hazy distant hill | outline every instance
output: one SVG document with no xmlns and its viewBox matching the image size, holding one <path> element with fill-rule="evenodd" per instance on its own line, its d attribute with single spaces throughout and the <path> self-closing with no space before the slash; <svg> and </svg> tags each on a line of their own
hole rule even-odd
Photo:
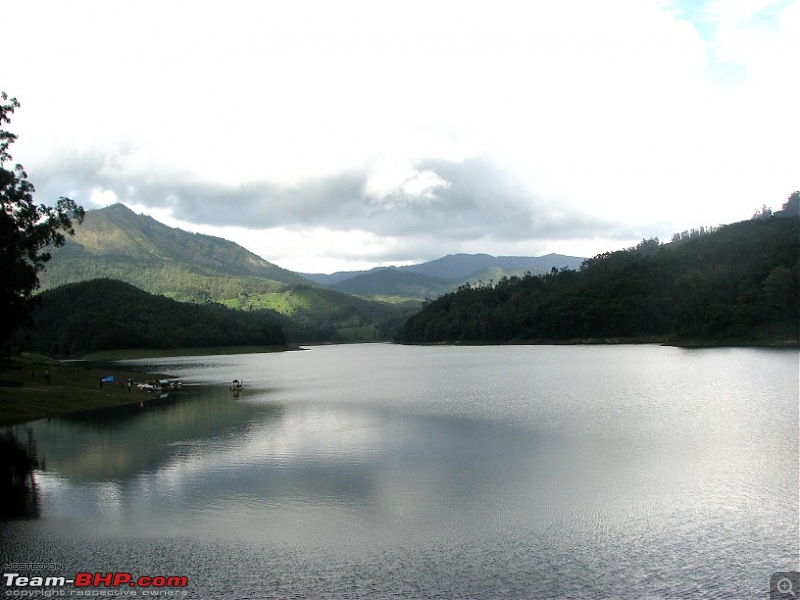
<svg viewBox="0 0 800 600">
<path fill-rule="evenodd" d="M 575 269 L 579 268 L 584 258 L 552 254 L 539 257 L 493 256 L 486 254 L 453 254 L 426 263 L 397 267 L 383 267 L 365 271 L 341 272 L 330 274 L 302 274 L 308 279 L 347 293 L 375 297 L 390 296 L 420 299 L 433 298 L 456 289 L 460 285 L 467 282 L 471 283 L 496 281 L 505 276 L 520 276 L 528 272 L 534 275 L 550 272 L 552 268 L 560 269 L 564 268 Z"/>
<path fill-rule="evenodd" d="M 551 254 L 539 257 L 505 256 L 493 256 L 486 254 L 465 254 L 461 253 L 447 256 L 430 262 L 402 267 L 410 271 L 444 279 L 459 279 L 463 283 L 481 273 L 494 269 L 522 274 L 529 270 L 533 275 L 549 272 L 554 266 L 557 270 L 566 267 L 572 269 L 578 269 L 585 258 Z"/>
<path fill-rule="evenodd" d="M 296 274 L 272 264 L 231 241 L 212 236 L 191 233 L 165 225 L 148 216 L 136 214 L 121 203 L 103 209 L 88 211 L 84 223 L 76 228 L 76 234 L 63 248 L 52 250 L 53 258 L 40 278 L 44 291 L 69 283 L 108 278 L 124 281 L 150 293 L 201 304 L 213 302 L 247 310 L 271 309 L 291 318 L 305 329 L 310 338 L 319 339 L 321 329 L 326 339 L 368 339 L 377 335 L 379 323 L 396 318 L 402 312 L 396 307 L 382 303 L 370 302 L 317 286 Z"/>
<path fill-rule="evenodd" d="M 348 278 L 331 286 L 335 289 L 345 293 L 363 296 L 420 299 L 436 297 L 451 290 L 453 286 L 450 282 L 434 277 L 394 267 L 388 267 L 374 270 Z"/>
</svg>

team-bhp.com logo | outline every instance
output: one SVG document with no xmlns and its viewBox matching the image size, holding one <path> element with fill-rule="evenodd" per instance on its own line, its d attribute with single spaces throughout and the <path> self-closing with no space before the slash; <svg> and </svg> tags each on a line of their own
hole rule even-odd
<svg viewBox="0 0 800 600">
<path fill-rule="evenodd" d="M 3 573 L 4 595 L 18 597 L 32 597 L 50 595 L 90 596 L 97 595 L 111 596 L 115 595 L 136 596 L 136 588 L 144 595 L 162 596 L 167 595 L 179 595 L 188 584 L 188 578 L 184 576 L 170 576 L 162 575 L 134 577 L 131 573 L 125 572 L 98 573 L 78 572 L 71 579 L 64 576 L 46 576 L 23 575 L 19 573 Z M 62 594 L 44 594 L 45 591 L 55 592 L 61 590 Z M 102 589 L 106 593 L 98 594 L 97 589 Z M 123 593 L 112 593 L 114 589 Z M 72 589 L 64 590 L 68 586 L 73 586 Z"/>
</svg>

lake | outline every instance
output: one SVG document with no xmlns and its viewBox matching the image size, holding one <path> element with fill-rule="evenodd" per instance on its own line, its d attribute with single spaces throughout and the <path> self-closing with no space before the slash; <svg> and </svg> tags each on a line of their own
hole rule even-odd
<svg viewBox="0 0 800 600">
<path fill-rule="evenodd" d="M 690 350 L 652 345 L 588 346 L 416 347 L 385 344 L 317 346 L 297 352 L 163 359 L 125 362 L 181 377 L 186 386 L 161 401 L 17 426 L 19 440 L 32 439 L 44 468 L 36 472 L 36 516 L 0 523 L 2 559 L 7 569 L 13 563 L 44 563 L 51 573 L 108 572 L 188 577 L 185 598 L 352 598 L 767 597 L 771 573 L 798 569 L 800 546 L 798 351 L 735 348 Z M 242 379 L 246 389 L 237 397 L 229 390 L 232 379 Z"/>
</svg>

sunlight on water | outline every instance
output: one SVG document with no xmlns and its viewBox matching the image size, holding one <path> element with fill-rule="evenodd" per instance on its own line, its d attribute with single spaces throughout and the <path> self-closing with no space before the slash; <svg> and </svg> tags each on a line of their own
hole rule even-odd
<svg viewBox="0 0 800 600">
<path fill-rule="evenodd" d="M 195 597 L 369 596 L 516 597 L 575 595 L 601 596 L 764 595 L 771 572 L 798 567 L 798 352 L 745 349 L 689 350 L 654 346 L 582 347 L 409 347 L 386 345 L 327 346 L 292 353 L 165 359 L 138 363 L 178 375 L 191 385 L 166 404 L 30 424 L 47 469 L 37 474 L 40 519 L 2 524 L 5 558 L 53 557 L 82 570 L 108 570 L 108 557 L 126 571 L 170 564 L 196 581 Z M 235 398 L 228 388 L 234 377 L 245 381 L 245 393 Z"/>
</svg>

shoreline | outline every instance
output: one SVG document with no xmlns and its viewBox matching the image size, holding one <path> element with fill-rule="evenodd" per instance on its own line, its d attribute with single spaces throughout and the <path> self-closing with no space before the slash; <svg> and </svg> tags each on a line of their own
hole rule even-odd
<svg viewBox="0 0 800 600">
<path fill-rule="evenodd" d="M 67 415 L 96 409 L 158 401 L 155 395 L 136 389 L 127 390 L 128 377 L 136 383 L 172 378 L 171 374 L 149 371 L 130 365 L 114 364 L 124 360 L 229 354 L 265 353 L 302 350 L 299 345 L 281 346 L 249 346 L 161 349 L 132 349 L 98 352 L 66 359 L 58 359 L 35 353 L 24 353 L 12 358 L 0 359 L 0 427 L 12 426 L 44 418 Z M 114 375 L 115 382 L 100 384 L 100 378 Z"/>
<path fill-rule="evenodd" d="M 395 342 L 402 345 L 415 346 L 484 346 L 529 345 L 575 346 L 584 345 L 645 345 L 652 344 L 689 349 L 716 348 L 756 348 L 795 349 L 800 348 L 800 339 L 775 338 L 755 339 L 740 338 L 722 339 L 685 339 L 663 336 L 641 336 L 639 337 L 603 337 L 556 339 L 532 339 L 448 341 L 411 343 L 407 342 Z"/>
<path fill-rule="evenodd" d="M 155 350 L 123 350 L 93 353 L 76 359 L 61 360 L 34 353 L 24 353 L 14 358 L 0 360 L 0 427 L 16 425 L 44 418 L 66 415 L 95 409 L 156 401 L 157 397 L 134 388 L 128 392 L 127 379 L 140 382 L 171 378 L 170 374 L 149 372 L 130 365 L 113 364 L 123 360 L 228 354 L 263 353 L 286 351 L 299 351 L 303 349 L 300 345 L 289 347 L 243 347 Z M 434 346 L 438 345 L 465 346 L 513 345 L 598 345 L 653 344 L 690 349 L 743 347 L 773 349 L 800 349 L 797 339 L 776 338 L 763 339 L 694 340 L 647 336 L 631 338 L 588 338 L 564 340 L 513 340 L 462 342 L 445 342 L 405 345 Z M 115 382 L 100 384 L 100 378 L 114 375 Z"/>
<path fill-rule="evenodd" d="M 171 378 L 167 373 L 155 373 L 124 366 L 100 366 L 67 362 L 36 354 L 24 353 L 17 358 L 0 360 L 0 426 L 13 426 L 40 419 L 65 415 L 102 408 L 156 401 L 156 396 L 136 388 L 135 383 Z M 103 382 L 101 388 L 100 379 L 114 375 L 114 382 Z M 130 391 L 127 387 L 128 378 L 135 382 Z"/>
<path fill-rule="evenodd" d="M 160 349 L 128 349 L 100 351 L 62 360 L 72 362 L 95 362 L 177 357 L 196 356 L 225 355 L 267 353 L 292 351 L 301 349 L 296 345 L 288 345 L 286 346 L 242 346 L 220 347 L 188 348 Z"/>
</svg>

